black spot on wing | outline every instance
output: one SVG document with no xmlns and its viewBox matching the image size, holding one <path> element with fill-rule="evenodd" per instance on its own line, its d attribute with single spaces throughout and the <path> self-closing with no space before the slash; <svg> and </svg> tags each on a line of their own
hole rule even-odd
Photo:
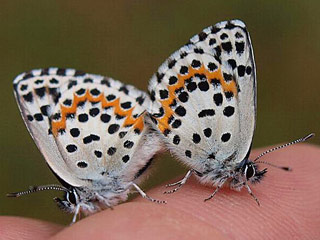
<svg viewBox="0 0 320 240">
<path fill-rule="evenodd" d="M 119 88 L 120 93 L 121 92 L 124 92 L 127 96 L 129 93 L 129 91 L 125 85 Z"/>
<path fill-rule="evenodd" d="M 76 151 L 77 150 L 77 146 L 73 144 L 70 144 L 66 146 L 66 150 L 70 153 L 72 153 Z"/>
<path fill-rule="evenodd" d="M 85 162 L 83 161 L 81 161 L 77 163 L 77 166 L 80 168 L 85 168 L 89 165 Z"/>
<path fill-rule="evenodd" d="M 226 117 L 229 117 L 233 115 L 235 110 L 234 107 L 230 106 L 228 106 L 224 108 L 223 113 Z"/>
<path fill-rule="evenodd" d="M 226 142 L 230 140 L 231 136 L 231 134 L 229 133 L 225 133 L 223 134 L 222 134 L 221 138 L 222 142 Z"/>
<path fill-rule="evenodd" d="M 122 161 L 125 163 L 127 163 L 130 159 L 129 155 L 125 155 L 122 157 Z"/>
<path fill-rule="evenodd" d="M 177 61 L 174 59 L 172 59 L 168 61 L 168 68 L 170 69 L 174 67 Z"/>
<path fill-rule="evenodd" d="M 236 42 L 235 44 L 237 53 L 240 55 L 241 54 L 244 52 L 244 46 L 245 46 L 244 42 Z"/>
<path fill-rule="evenodd" d="M 209 116 L 214 116 L 215 114 L 215 113 L 214 109 L 205 109 L 203 110 L 198 113 L 198 117 L 201 118 Z"/>
<path fill-rule="evenodd" d="M 34 76 L 32 72 L 29 72 L 27 73 L 23 76 L 24 81 L 26 79 L 27 79 L 35 77 Z"/>
<path fill-rule="evenodd" d="M 77 85 L 77 81 L 75 80 L 69 80 L 69 82 L 67 88 L 70 89 L 75 86 Z"/>
<path fill-rule="evenodd" d="M 48 116 L 48 111 L 50 107 L 49 105 L 43 105 L 45 106 L 41 106 L 40 108 L 42 115 L 47 116 Z"/>
<path fill-rule="evenodd" d="M 82 71 L 77 70 L 74 75 L 75 77 L 79 76 L 83 76 L 87 74 L 86 73 Z"/>
<path fill-rule="evenodd" d="M 40 113 L 35 113 L 37 114 L 33 114 L 35 115 L 33 116 L 36 121 L 43 121 L 44 119 L 42 114 Z"/>
<path fill-rule="evenodd" d="M 35 93 L 41 98 L 44 97 L 46 91 L 45 87 L 43 87 L 35 89 Z"/>
<path fill-rule="evenodd" d="M 107 87 L 111 87 L 110 82 L 108 79 L 104 78 L 101 80 L 101 85 L 106 85 Z"/>
<path fill-rule="evenodd" d="M 239 77 L 243 77 L 245 74 L 245 70 L 246 70 L 245 66 L 241 65 L 240 64 L 237 68 L 238 73 Z"/>
<path fill-rule="evenodd" d="M 225 42 L 221 44 L 223 50 L 227 52 L 228 53 L 230 53 L 232 50 L 232 46 L 231 42 Z"/>
<path fill-rule="evenodd" d="M 202 32 L 198 34 L 199 40 L 200 41 L 204 41 L 207 37 L 208 35 L 204 32 Z"/>
<path fill-rule="evenodd" d="M 181 140 L 179 136 L 180 135 L 175 135 L 173 139 L 173 144 L 178 145 L 179 144 Z"/>
</svg>

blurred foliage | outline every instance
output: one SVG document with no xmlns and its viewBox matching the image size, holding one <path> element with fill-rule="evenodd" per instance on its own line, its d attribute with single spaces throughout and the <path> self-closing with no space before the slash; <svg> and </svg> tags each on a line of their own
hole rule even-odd
<svg viewBox="0 0 320 240">
<path fill-rule="evenodd" d="M 58 210 L 51 199 L 58 193 L 44 192 L 16 199 L 5 198 L 5 193 L 25 189 L 30 185 L 53 183 L 57 182 L 47 167 L 44 160 L 29 135 L 20 116 L 12 91 L 12 80 L 17 74 L 31 69 L 51 66 L 68 67 L 109 76 L 134 85 L 143 90 L 147 89 L 148 79 L 158 67 L 167 57 L 204 28 L 223 20 L 240 19 L 246 23 L 251 35 L 255 52 L 258 77 L 258 119 L 254 142 L 254 148 L 292 140 L 310 132 L 319 133 L 310 143 L 319 144 L 320 108 L 319 94 L 320 82 L 317 72 L 320 60 L 320 22 L 319 13 L 320 2 L 316 0 L 303 1 L 293 0 L 246 1 L 242 0 L 170 1 L 135 0 L 127 1 L 106 1 L 102 0 L 90 1 L 63 0 L 49 1 L 32 0 L 24 1 L 1 1 L 0 20 L 0 42 L 1 54 L 0 63 L 1 97 L 1 124 L 0 201 L 0 214 L 33 217 L 63 223 L 69 223 L 71 218 Z M 183 172 L 183 168 L 167 154 L 159 157 L 153 173 L 143 187 L 147 189 Z"/>
</svg>

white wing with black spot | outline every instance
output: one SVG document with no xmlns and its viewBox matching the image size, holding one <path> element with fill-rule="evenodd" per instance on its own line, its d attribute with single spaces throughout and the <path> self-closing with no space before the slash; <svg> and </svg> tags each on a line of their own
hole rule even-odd
<svg viewBox="0 0 320 240">
<path fill-rule="evenodd" d="M 74 186 L 83 186 L 83 180 L 73 178 L 66 165 L 57 147 L 53 136 L 50 131 L 50 118 L 52 115 L 53 110 L 61 95 L 60 87 L 64 85 L 68 85 L 75 81 L 78 75 L 82 75 L 83 74 L 70 69 L 66 70 L 55 68 L 51 68 L 47 69 L 40 69 L 21 74 L 15 78 L 13 83 L 17 102 L 21 113 L 25 123 L 34 141 L 40 150 L 52 170 L 70 184 Z"/>
<path fill-rule="evenodd" d="M 99 183 L 104 185 L 107 178 L 127 178 L 130 182 L 161 147 L 144 122 L 145 110 L 144 104 L 148 104 L 149 98 L 145 93 L 129 85 L 125 85 L 118 81 L 97 75 L 83 73 L 70 69 L 49 68 L 49 69 L 36 70 L 19 75 L 14 81 L 15 94 L 23 117 L 30 133 L 52 170 L 61 178 L 69 184 L 76 187 Z M 145 148 L 144 140 L 150 135 L 155 140 L 148 143 L 155 145 L 149 152 L 137 155 L 141 148 Z"/>
<path fill-rule="evenodd" d="M 163 138 L 171 152 L 184 162 L 200 172 L 207 162 L 231 160 L 237 162 L 242 161 L 250 149 L 255 126 L 256 106 L 256 82 L 254 58 L 249 35 L 243 22 L 236 20 L 219 23 L 211 27 L 205 29 L 199 34 L 190 39 L 189 43 L 170 56 L 168 60 L 163 64 L 152 78 L 149 85 L 152 103 L 149 110 L 153 117 L 155 127 L 162 133 Z"/>
</svg>

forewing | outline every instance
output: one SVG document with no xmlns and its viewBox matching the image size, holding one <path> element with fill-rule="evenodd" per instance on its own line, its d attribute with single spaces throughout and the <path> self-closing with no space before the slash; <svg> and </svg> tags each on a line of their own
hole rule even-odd
<svg viewBox="0 0 320 240">
<path fill-rule="evenodd" d="M 87 180 L 99 181 L 108 176 L 118 177 L 126 169 L 126 165 L 133 165 L 133 170 L 138 171 L 145 166 L 146 162 L 160 149 L 157 145 L 149 153 L 141 154 L 144 158 L 140 160 L 135 157 L 136 164 L 131 163 L 135 151 L 143 146 L 144 135 L 147 130 L 144 122 L 145 112 L 145 106 L 149 100 L 146 94 L 129 85 L 125 85 L 118 81 L 98 75 L 88 74 L 69 69 L 51 68 L 36 70 L 19 75 L 14 81 L 15 94 L 23 118 L 32 137 L 52 170 L 67 183 L 73 186 L 86 186 L 92 182 Z"/>
<path fill-rule="evenodd" d="M 221 161 L 229 160 L 240 161 L 245 157 L 250 148 L 255 126 L 256 104 L 256 83 L 254 59 L 249 35 L 244 24 L 238 20 L 219 23 L 211 27 L 205 29 L 199 34 L 195 36 L 183 47 L 176 52 L 161 66 L 156 74 L 152 77 L 149 87 L 152 103 L 149 111 L 153 117 L 155 127 L 160 131 L 172 152 L 181 160 L 194 167 L 205 166 L 201 162 L 216 160 Z"/>
<path fill-rule="evenodd" d="M 77 77 L 83 74 L 71 69 L 66 69 L 51 68 L 47 69 L 42 69 L 34 70 L 21 74 L 14 79 L 14 91 L 19 108 L 25 123 L 34 141 L 43 155 L 51 169 L 66 182 L 74 186 L 80 186 L 83 184 L 81 180 L 73 177 L 66 165 L 58 149 L 53 136 L 50 130 L 50 119 L 54 108 L 61 96 L 61 86 L 65 85 L 71 87 L 73 83 L 77 81 Z"/>
</svg>

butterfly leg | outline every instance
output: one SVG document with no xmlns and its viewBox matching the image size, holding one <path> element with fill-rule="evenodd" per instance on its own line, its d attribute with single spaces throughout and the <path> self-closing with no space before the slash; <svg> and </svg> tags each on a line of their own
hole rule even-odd
<svg viewBox="0 0 320 240">
<path fill-rule="evenodd" d="M 165 201 L 154 199 L 147 195 L 139 186 L 134 183 L 132 183 L 132 185 L 139 193 L 142 197 L 152 202 L 161 203 L 162 203 L 166 204 L 167 202 Z"/>
<path fill-rule="evenodd" d="M 218 185 L 215 190 L 208 198 L 204 199 L 204 201 L 207 201 L 213 198 L 215 195 L 220 189 L 224 184 L 228 178 L 223 178 Z"/>
<path fill-rule="evenodd" d="M 258 206 L 260 206 L 260 203 L 256 196 L 254 195 L 251 189 L 247 183 L 245 183 L 245 187 L 247 188 L 249 194 L 253 197 L 256 202 L 257 202 Z"/>
<path fill-rule="evenodd" d="M 177 187 L 169 191 L 165 191 L 164 194 L 170 194 L 176 192 L 178 190 L 184 185 L 194 172 L 196 170 L 192 169 L 190 170 L 189 170 L 182 180 L 179 181 L 171 184 L 166 185 L 166 187 L 168 187 L 177 186 Z"/>
<path fill-rule="evenodd" d="M 76 222 L 78 214 L 80 213 L 80 204 L 78 204 L 75 209 L 75 211 L 72 221 L 70 225 L 74 224 Z"/>
</svg>

